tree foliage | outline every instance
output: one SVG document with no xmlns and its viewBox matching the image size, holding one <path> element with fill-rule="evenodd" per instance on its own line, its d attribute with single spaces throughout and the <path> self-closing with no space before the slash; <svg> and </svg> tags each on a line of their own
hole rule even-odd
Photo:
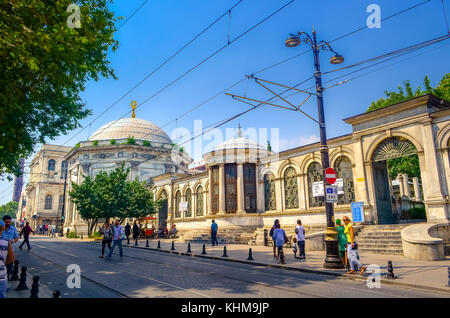
<svg viewBox="0 0 450 318">
<path fill-rule="evenodd" d="M 45 143 L 46 138 L 52 139 L 80 127 L 79 121 L 91 114 L 78 94 L 85 89 L 87 80 L 97 80 L 101 77 L 116 77 L 107 58 L 108 49 L 116 50 L 118 42 L 112 38 L 116 29 L 115 23 L 119 18 L 114 16 L 107 6 L 111 0 L 6 0 L 0 2 L 0 178 L 10 173 L 18 175 L 20 171 L 19 158 L 25 158 L 32 153 L 35 145 L 39 143 Z M 81 28 L 70 28 L 66 22 L 72 13 L 65 11 L 72 2 L 81 8 Z"/>
<path fill-rule="evenodd" d="M 398 103 L 412 99 L 427 94 L 432 94 L 445 100 L 450 101 L 450 73 L 446 73 L 443 77 L 439 83 L 436 88 L 432 88 L 428 76 L 425 76 L 424 81 L 424 91 L 419 85 L 414 91 L 409 81 L 403 81 L 404 89 L 402 86 L 398 86 L 398 92 L 385 90 L 386 98 L 381 98 L 371 104 L 367 111 L 372 111 Z"/>
<path fill-rule="evenodd" d="M 4 219 L 2 218 L 6 215 L 12 216 L 10 217 L 15 218 L 18 211 L 18 203 L 14 201 L 11 201 L 1 206 L 0 207 L 0 219 Z"/>
<path fill-rule="evenodd" d="M 70 193 L 71 200 L 75 204 L 80 215 L 88 224 L 88 235 L 92 233 L 98 223 L 99 219 L 103 219 L 118 218 L 121 224 L 125 218 L 137 217 L 143 217 L 157 212 L 160 205 L 160 201 L 154 201 L 152 189 L 146 187 L 145 182 L 141 182 L 137 179 L 130 181 L 127 180 L 129 169 L 124 169 L 123 163 L 122 166 L 110 172 L 101 171 L 93 178 L 89 177 L 85 177 L 84 181 L 79 185 L 72 183 L 72 190 Z"/>
<path fill-rule="evenodd" d="M 420 171 L 419 159 L 417 155 L 411 155 L 413 156 L 408 156 L 397 158 L 387 160 L 388 172 L 392 180 L 396 179 L 399 173 L 400 174 L 406 173 L 410 178 L 417 177 L 421 178 Z"/>
</svg>

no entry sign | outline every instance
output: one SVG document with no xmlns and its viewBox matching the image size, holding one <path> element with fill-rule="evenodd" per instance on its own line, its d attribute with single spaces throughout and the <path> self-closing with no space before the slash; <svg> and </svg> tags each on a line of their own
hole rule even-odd
<svg viewBox="0 0 450 318">
<path fill-rule="evenodd" d="M 334 184 L 336 180 L 336 173 L 334 169 L 329 167 L 325 171 L 325 177 L 326 181 L 330 184 Z"/>
</svg>

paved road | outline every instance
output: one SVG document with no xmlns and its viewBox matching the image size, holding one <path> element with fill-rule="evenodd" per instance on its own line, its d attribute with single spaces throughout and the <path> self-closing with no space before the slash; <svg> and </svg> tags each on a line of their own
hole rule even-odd
<svg viewBox="0 0 450 318">
<path fill-rule="evenodd" d="M 333 297 L 377 297 L 400 298 L 423 297 L 449 297 L 450 295 L 395 286 L 384 285 L 379 289 L 369 289 L 365 283 L 315 274 L 303 273 L 274 268 L 269 268 L 209 259 L 204 259 L 139 249 L 124 248 L 124 257 L 120 258 L 115 252 L 111 260 L 98 258 L 101 246 L 92 242 L 78 242 L 40 237 L 42 238 L 32 238 L 32 252 L 16 250 L 16 256 L 23 264 L 27 265 L 32 274 L 40 275 L 42 284 L 46 285 L 52 290 L 59 289 L 64 297 L 138 297 L 225 298 L 246 297 L 283 298 L 287 297 L 298 298 Z M 80 289 L 70 289 L 65 285 L 68 274 L 65 269 L 70 264 L 78 264 L 81 269 L 82 280 Z"/>
</svg>

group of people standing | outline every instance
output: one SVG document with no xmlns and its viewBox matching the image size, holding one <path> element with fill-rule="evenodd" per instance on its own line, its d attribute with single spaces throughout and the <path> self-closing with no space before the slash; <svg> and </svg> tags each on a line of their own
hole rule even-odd
<svg viewBox="0 0 450 318">
<path fill-rule="evenodd" d="M 358 266 L 361 276 L 367 268 L 361 264 L 358 250 L 358 246 L 355 239 L 355 235 L 351 221 L 348 217 L 344 216 L 343 219 L 344 225 L 341 225 L 341 219 L 336 219 L 336 229 L 338 233 L 339 249 L 339 255 L 348 269 L 348 274 L 353 274 Z M 290 241 L 289 240 L 285 232 L 281 227 L 280 221 L 276 218 L 268 236 L 271 236 L 273 241 L 273 250 L 274 258 L 279 260 L 278 264 L 286 264 L 283 250 L 283 246 Z M 306 259 L 305 252 L 305 229 L 302 224 L 301 220 L 297 220 L 297 224 L 295 231 L 296 236 L 293 239 L 294 246 L 293 250 L 295 259 Z M 297 251 L 299 255 L 297 258 Z"/>
</svg>

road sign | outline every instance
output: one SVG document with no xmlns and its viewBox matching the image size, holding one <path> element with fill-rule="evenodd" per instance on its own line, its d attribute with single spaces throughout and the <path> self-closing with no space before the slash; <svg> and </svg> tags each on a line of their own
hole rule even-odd
<svg viewBox="0 0 450 318">
<path fill-rule="evenodd" d="M 364 222 L 364 211 L 363 202 L 354 202 L 352 203 L 351 204 L 352 216 L 353 222 Z"/>
<path fill-rule="evenodd" d="M 326 188 L 326 202 L 329 203 L 337 203 L 338 201 L 338 188 L 337 186 L 333 186 L 327 185 Z"/>
<path fill-rule="evenodd" d="M 179 211 L 187 211 L 188 207 L 188 203 L 187 201 L 183 201 L 179 203 Z"/>
<path fill-rule="evenodd" d="M 326 181 L 330 184 L 334 184 L 336 180 L 336 173 L 334 169 L 329 167 L 325 171 L 325 177 Z"/>
</svg>

